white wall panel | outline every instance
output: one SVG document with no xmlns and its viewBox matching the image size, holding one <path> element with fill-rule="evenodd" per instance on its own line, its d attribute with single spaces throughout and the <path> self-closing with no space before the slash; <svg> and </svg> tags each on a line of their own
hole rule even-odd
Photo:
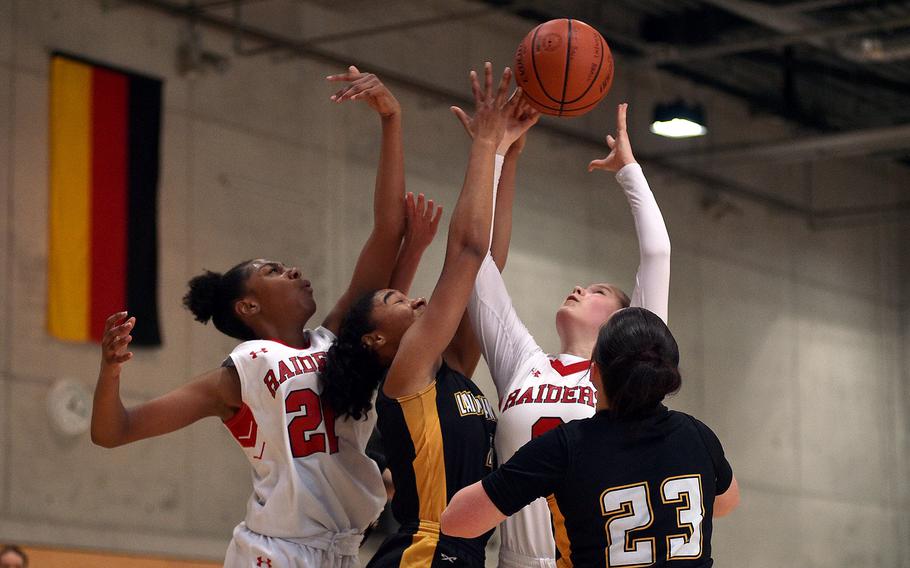
<svg viewBox="0 0 910 568">
<path fill-rule="evenodd" d="M 174 61 L 187 24 L 126 2 L 36 0 L 0 3 L 0 136 L 0 202 L 14 206 L 0 218 L 0 233 L 15 239 L 0 246 L 1 361 L 8 361 L 11 374 L 0 374 L 0 535 L 52 545 L 80 545 L 141 552 L 168 551 L 219 559 L 251 491 L 246 463 L 223 426 L 213 418 L 175 434 L 114 450 L 97 449 L 85 437 L 66 442 L 50 430 L 42 407 L 52 379 L 66 374 L 91 387 L 98 369 L 97 346 L 60 343 L 45 334 L 47 233 L 47 50 L 59 48 L 163 78 L 166 82 L 160 194 L 160 303 L 165 346 L 138 352 L 123 376 L 123 390 L 131 403 L 154 397 L 219 364 L 236 342 L 196 323 L 180 304 L 188 279 L 205 268 L 221 271 L 248 257 L 265 255 L 299 266 L 314 285 L 319 308 L 310 325 L 318 325 L 345 285 L 368 232 L 380 130 L 375 114 L 361 103 L 333 104 L 324 76 L 340 69 L 308 60 L 288 60 L 281 52 L 249 58 L 231 56 L 227 72 L 179 76 Z M 558 125 L 603 135 L 613 128 L 615 102 L 631 101 L 631 137 L 665 217 L 673 246 L 669 323 L 680 343 L 685 386 L 669 406 L 697 415 L 718 432 L 742 484 L 743 506 L 729 518 L 717 521 L 714 544 L 718 566 L 892 566 L 910 563 L 910 405 L 908 401 L 908 227 L 891 225 L 810 230 L 794 216 L 722 196 L 723 210 L 702 207 L 707 189 L 676 173 L 647 164 L 648 153 L 704 148 L 736 141 L 786 138 L 794 133 L 781 119 L 757 115 L 731 98 L 651 72 L 633 71 L 619 56 L 614 91 L 594 114 Z M 610 174 L 584 171 L 589 160 L 605 155 L 606 147 L 583 144 L 538 129 L 532 133 L 519 167 L 511 256 L 504 277 L 519 313 L 544 350 L 558 350 L 554 312 L 574 285 L 608 280 L 631 292 L 640 258 L 628 203 Z M 491 57 L 499 67 L 509 62 L 526 23 L 505 17 L 493 24 L 473 20 L 330 44 L 331 48 L 469 95 L 467 69 Z M 469 143 L 449 104 L 390 83 L 403 107 L 408 189 L 428 194 L 446 207 L 444 219 L 411 293 L 429 296 L 442 264 L 446 228 L 461 186 Z M 711 165 L 715 173 L 788 199 L 813 198 L 818 206 L 873 203 L 881 197 L 906 198 L 906 167 L 873 160 L 853 167 Z M 309 37 L 477 6 L 469 4 L 283 2 L 248 5 L 249 21 Z M 656 139 L 646 132 L 652 104 L 677 86 L 708 100 L 713 134 L 709 139 L 683 142 Z M 203 48 L 230 56 L 231 37 L 201 29 Z M 491 400 L 496 398 L 485 368 L 476 377 Z"/>
</svg>

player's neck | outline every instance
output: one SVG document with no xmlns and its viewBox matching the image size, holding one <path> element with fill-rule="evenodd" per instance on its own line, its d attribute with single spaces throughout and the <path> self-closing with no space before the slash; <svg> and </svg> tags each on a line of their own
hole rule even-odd
<svg viewBox="0 0 910 568">
<path fill-rule="evenodd" d="M 561 339 L 561 349 L 560 353 L 572 355 L 586 359 L 592 358 L 593 349 L 597 338 L 571 337 L 565 337 Z"/>
<path fill-rule="evenodd" d="M 303 326 L 295 324 L 289 324 L 283 326 L 273 325 L 269 325 L 264 328 L 259 335 L 264 339 L 277 341 L 291 347 L 300 348 L 308 347 L 309 343 L 309 339 L 305 331 Z"/>
</svg>

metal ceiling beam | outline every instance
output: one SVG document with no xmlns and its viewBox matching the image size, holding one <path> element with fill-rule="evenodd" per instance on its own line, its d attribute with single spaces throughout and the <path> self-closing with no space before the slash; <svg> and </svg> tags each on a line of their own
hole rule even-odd
<svg viewBox="0 0 910 568">
<path fill-rule="evenodd" d="M 904 211 L 902 207 L 883 207 L 873 210 L 865 209 L 858 213 L 852 210 L 815 210 L 809 207 L 768 195 L 757 189 L 677 163 L 675 156 L 641 156 L 644 161 L 684 179 L 695 181 L 707 190 L 722 193 L 759 204 L 768 208 L 799 217 L 813 227 L 818 220 L 823 219 L 828 222 L 853 219 L 858 216 L 871 217 L 878 223 L 880 214 Z M 344 68 L 352 64 L 375 72 L 388 82 L 402 85 L 414 91 L 441 101 L 448 105 L 455 104 L 469 105 L 474 102 L 462 92 L 450 90 L 391 69 L 379 67 L 372 63 L 360 60 L 288 38 L 260 28 L 244 25 L 242 31 L 245 37 L 268 44 L 280 45 L 283 50 L 297 56 Z M 130 0 L 131 4 L 144 6 L 168 15 L 206 26 L 229 35 L 235 33 L 237 25 L 233 20 L 207 12 L 200 12 L 191 7 L 166 0 Z M 537 127 L 548 132 L 600 150 L 604 149 L 601 137 L 567 127 L 554 120 L 545 120 Z"/>
<path fill-rule="evenodd" d="M 650 53 L 642 58 L 643 62 L 650 65 L 703 60 L 749 52 L 782 47 L 799 43 L 813 43 L 817 40 L 823 40 L 876 31 L 884 31 L 910 27 L 910 17 L 906 17 L 874 22 L 824 27 L 784 34 L 767 38 L 756 39 L 682 50 L 671 48 L 664 50 L 655 49 Z"/>
<path fill-rule="evenodd" d="M 752 0 L 702 0 L 702 1 L 751 21 L 763 27 L 777 31 L 791 37 L 802 37 L 800 41 L 809 43 L 820 49 L 835 52 L 845 59 L 857 63 L 867 63 L 878 58 L 882 60 L 896 60 L 903 55 L 899 52 L 892 53 L 872 52 L 871 54 L 864 51 L 861 46 L 830 46 L 826 40 L 834 37 L 902 28 L 907 27 L 906 18 L 901 18 L 885 21 L 869 29 L 862 29 L 865 24 L 856 24 L 856 29 L 845 33 L 836 33 L 832 35 L 823 34 L 825 29 L 836 30 L 848 30 L 852 25 L 820 28 L 817 20 L 800 13 L 787 12 Z"/>
<path fill-rule="evenodd" d="M 848 157 L 895 150 L 906 150 L 910 153 L 910 124 L 900 126 L 860 130 L 820 136 L 805 137 L 792 140 L 769 143 L 739 145 L 662 155 L 662 157 L 670 161 L 699 159 L 700 158 L 730 162 L 770 161 L 779 163 L 784 162 L 796 162 L 835 157 Z"/>
</svg>

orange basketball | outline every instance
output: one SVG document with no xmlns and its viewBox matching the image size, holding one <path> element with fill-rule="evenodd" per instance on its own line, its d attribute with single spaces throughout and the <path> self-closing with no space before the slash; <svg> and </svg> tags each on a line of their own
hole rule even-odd
<svg viewBox="0 0 910 568">
<path fill-rule="evenodd" d="M 607 93 L 612 85 L 614 67 L 612 55 L 606 41 L 594 28 L 578 20 L 568 19 L 556 19 L 540 24 L 529 32 L 517 49 L 514 66 L 517 83 L 523 90 L 530 104 L 544 114 L 563 117 L 579 116 L 591 111 Z"/>
</svg>

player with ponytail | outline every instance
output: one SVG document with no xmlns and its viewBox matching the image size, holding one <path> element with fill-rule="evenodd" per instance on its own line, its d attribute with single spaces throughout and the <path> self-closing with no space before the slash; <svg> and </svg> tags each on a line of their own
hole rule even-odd
<svg viewBox="0 0 910 568">
<path fill-rule="evenodd" d="M 94 399 L 91 434 L 96 445 L 113 447 L 177 430 L 207 416 L 219 417 L 234 436 L 251 465 L 254 490 L 248 502 L 245 520 L 236 527 L 225 560 L 225 567 L 272 566 L 356 566 L 363 531 L 377 518 L 385 502 L 385 492 L 378 468 L 363 452 L 375 422 L 375 414 L 339 418 L 321 397 L 322 383 L 318 377 L 343 316 L 358 297 L 368 290 L 389 286 L 393 282 L 408 286 L 421 256 L 436 230 L 440 212 L 429 202 L 404 195 L 404 170 L 401 134 L 401 110 L 397 100 L 375 76 L 350 67 L 347 73 L 328 77 L 347 84 L 331 97 L 333 101 L 362 100 L 378 113 L 382 127 L 380 161 L 374 194 L 374 225 L 356 263 L 351 282 L 321 325 L 313 330 L 305 327 L 317 309 L 312 286 L 298 268 L 264 258 L 243 261 L 224 273 L 206 271 L 191 280 L 183 303 L 202 324 L 211 321 L 219 331 L 241 341 L 221 366 L 160 397 L 127 409 L 120 398 L 121 367 L 134 356 L 128 349 L 136 319 L 123 311 L 108 318 L 102 343 L 102 363 Z"/>
<path fill-rule="evenodd" d="M 672 566 L 682 568 L 711 566 L 712 520 L 730 513 L 739 503 L 739 488 L 721 444 L 709 427 L 690 415 L 666 409 L 663 398 L 681 388 L 677 342 L 661 318 L 644 308 L 628 308 L 617 311 L 599 332 L 594 351 L 593 382 L 597 389 L 597 413 L 591 418 L 573 421 L 539 436 L 521 448 L 493 474 L 455 494 L 441 520 L 442 533 L 467 538 L 487 531 L 537 498 L 545 497 L 564 520 L 555 537 L 569 551 L 562 565 L 599 567 L 618 566 Z"/>
<path fill-rule="evenodd" d="M 635 160 L 626 126 L 627 104 L 617 106 L 617 126 L 615 136 L 606 137 L 610 152 L 605 158 L 591 161 L 587 170 L 604 170 L 614 173 L 631 208 L 639 243 L 639 265 L 631 298 L 615 285 L 601 282 L 583 286 L 574 286 L 556 313 L 556 326 L 561 345 L 557 354 L 549 354 L 541 348 L 519 317 L 513 305 L 501 273 L 505 267 L 510 245 L 517 162 L 524 146 L 526 136 L 522 135 L 511 145 L 500 149 L 497 164 L 501 169 L 490 253 L 479 270 L 469 307 L 470 320 L 498 393 L 500 410 L 496 441 L 497 455 L 504 461 L 535 437 L 560 424 L 592 416 L 595 410 L 595 389 L 590 379 L 591 355 L 600 326 L 616 311 L 631 305 L 648 308 L 667 321 L 670 271 L 670 240 L 658 205 L 640 166 Z M 559 528 L 561 516 L 553 516 L 546 500 L 540 499 L 506 521 L 501 529 L 500 566 L 504 568 L 555 567 L 559 558 L 567 554 L 553 538 L 553 527 Z M 452 108 L 469 135 L 473 135 L 472 119 L 460 109 Z"/>
</svg>

